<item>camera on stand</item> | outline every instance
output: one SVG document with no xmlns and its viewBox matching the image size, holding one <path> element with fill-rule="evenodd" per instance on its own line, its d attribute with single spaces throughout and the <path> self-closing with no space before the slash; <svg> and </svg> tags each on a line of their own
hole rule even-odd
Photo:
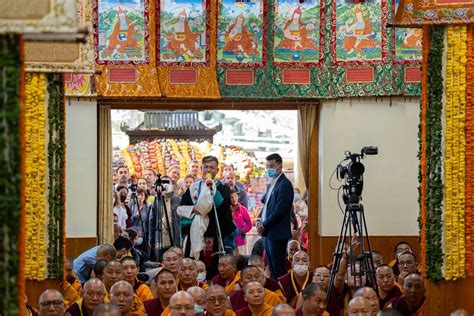
<svg viewBox="0 0 474 316">
<path fill-rule="evenodd" d="M 164 190 L 163 185 L 166 184 L 170 184 L 171 182 L 171 180 L 169 179 L 162 179 L 162 175 L 159 173 L 157 173 L 156 178 L 156 180 L 154 186 L 156 192 L 163 192 Z"/>
</svg>

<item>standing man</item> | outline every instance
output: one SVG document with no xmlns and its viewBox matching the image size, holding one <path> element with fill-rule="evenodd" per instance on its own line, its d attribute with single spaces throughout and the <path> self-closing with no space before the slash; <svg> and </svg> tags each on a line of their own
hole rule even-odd
<svg viewBox="0 0 474 316">
<path fill-rule="evenodd" d="M 185 256 L 189 257 L 196 253 L 198 254 L 200 259 L 206 264 L 207 270 L 207 277 L 210 279 L 218 273 L 217 269 L 219 258 L 218 254 L 221 240 L 229 253 L 234 251 L 235 245 L 235 236 L 233 233 L 236 228 L 233 222 L 233 218 L 231 208 L 230 187 L 215 178 L 219 170 L 219 163 L 217 158 L 213 156 L 207 156 L 202 158 L 202 169 L 203 179 L 191 184 L 185 193 L 182 197 L 181 204 L 178 208 L 178 214 L 181 215 L 181 231 L 184 242 Z M 214 210 L 213 206 L 215 204 L 216 212 Z"/>
<path fill-rule="evenodd" d="M 200 170 L 201 170 L 199 161 L 197 160 L 192 160 L 189 162 L 188 169 L 188 173 L 193 175 L 196 181 L 197 180 L 200 178 Z"/>
<path fill-rule="evenodd" d="M 277 153 L 266 156 L 267 175 L 271 180 L 266 193 L 262 199 L 264 206 L 257 220 L 256 225 L 258 233 L 264 238 L 264 247 L 268 260 L 272 279 L 276 279 L 287 273 L 285 265 L 286 251 L 287 243 L 291 236 L 291 216 L 294 193 L 292 184 L 282 172 L 282 157 Z"/>
</svg>

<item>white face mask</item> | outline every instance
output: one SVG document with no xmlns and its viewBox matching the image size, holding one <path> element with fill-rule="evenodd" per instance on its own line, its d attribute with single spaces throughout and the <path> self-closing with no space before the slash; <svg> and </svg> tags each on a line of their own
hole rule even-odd
<svg viewBox="0 0 474 316">
<path fill-rule="evenodd" d="M 204 311 L 205 311 L 203 306 L 196 304 L 195 303 L 194 308 L 196 314 L 199 313 L 204 313 Z"/>
<path fill-rule="evenodd" d="M 305 264 L 301 265 L 297 264 L 299 265 L 294 265 L 293 269 L 296 274 L 299 275 L 303 275 L 307 273 L 308 271 L 308 265 Z"/>
<path fill-rule="evenodd" d="M 203 282 L 206 280 L 206 274 L 204 271 L 203 273 L 199 273 L 196 278 L 198 280 L 196 281 Z"/>
<path fill-rule="evenodd" d="M 172 190 L 172 185 L 170 184 L 163 184 L 164 193 L 170 193 Z"/>
<path fill-rule="evenodd" d="M 143 239 L 144 238 L 141 237 L 137 238 L 135 245 L 136 244 L 137 245 L 141 245 L 143 243 Z"/>
</svg>

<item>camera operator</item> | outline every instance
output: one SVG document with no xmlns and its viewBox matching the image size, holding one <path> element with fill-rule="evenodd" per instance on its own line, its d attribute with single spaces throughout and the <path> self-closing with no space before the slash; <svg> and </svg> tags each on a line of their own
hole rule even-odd
<svg viewBox="0 0 474 316">
<path fill-rule="evenodd" d="M 161 177 L 158 173 L 155 185 L 155 189 L 157 193 L 155 200 L 149 213 L 149 238 L 151 249 L 150 258 L 155 261 L 160 259 L 162 254 L 169 248 L 172 246 L 180 246 L 179 223 L 180 220 L 176 210 L 182 199 L 174 193 L 170 177 L 166 176 Z"/>
</svg>

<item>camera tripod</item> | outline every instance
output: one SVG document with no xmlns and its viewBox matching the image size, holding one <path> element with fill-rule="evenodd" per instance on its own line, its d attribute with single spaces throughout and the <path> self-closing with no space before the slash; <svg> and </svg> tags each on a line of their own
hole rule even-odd
<svg viewBox="0 0 474 316">
<path fill-rule="evenodd" d="M 151 227 L 150 232 L 152 234 L 151 239 L 151 243 L 150 257 L 152 261 L 161 261 L 161 258 L 164 252 L 163 241 L 163 225 L 166 224 L 166 227 L 168 227 L 168 233 L 171 247 L 174 245 L 172 233 L 172 228 L 167 208 L 165 199 L 163 195 L 163 189 L 161 184 L 156 186 L 156 195 L 153 203 L 151 212 L 153 216 L 154 220 L 150 224 Z M 163 221 L 163 211 L 165 215 L 165 223 Z M 156 233 L 158 230 L 158 239 Z"/>
<path fill-rule="evenodd" d="M 341 260 L 343 259 L 351 271 L 351 275 L 356 289 L 365 286 L 373 287 L 378 296 L 377 282 L 375 276 L 375 267 L 373 262 L 371 245 L 366 222 L 363 204 L 361 202 L 361 198 L 363 183 L 364 165 L 359 161 L 367 155 L 373 155 L 378 153 L 378 147 L 364 147 L 360 154 L 353 154 L 346 152 L 346 159 L 351 161 L 345 166 L 339 164 L 336 170 L 339 171 L 338 178 L 346 180 L 341 187 L 343 190 L 343 200 L 345 204 L 344 218 L 335 250 L 333 254 L 334 258 L 331 273 L 327 294 L 329 300 L 334 284 L 336 277 L 341 266 Z M 347 237 L 349 241 L 349 245 L 346 249 L 345 242 Z M 365 284 L 361 281 L 366 278 Z"/>
</svg>

